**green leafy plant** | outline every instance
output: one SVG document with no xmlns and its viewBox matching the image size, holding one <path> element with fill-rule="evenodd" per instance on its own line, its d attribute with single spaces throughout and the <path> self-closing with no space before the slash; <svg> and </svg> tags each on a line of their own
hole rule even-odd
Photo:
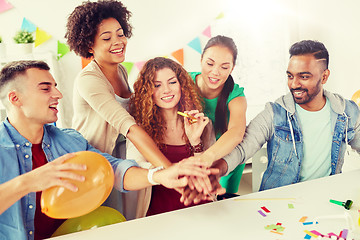
<svg viewBox="0 0 360 240">
<path fill-rule="evenodd" d="M 22 30 L 18 31 L 15 35 L 13 39 L 14 39 L 15 43 L 21 44 L 22 43 L 33 43 L 34 41 L 34 39 L 32 33 L 29 32 L 25 30 Z"/>
<path fill-rule="evenodd" d="M 2 37 L 0 35 L 0 43 L 2 43 Z"/>
</svg>

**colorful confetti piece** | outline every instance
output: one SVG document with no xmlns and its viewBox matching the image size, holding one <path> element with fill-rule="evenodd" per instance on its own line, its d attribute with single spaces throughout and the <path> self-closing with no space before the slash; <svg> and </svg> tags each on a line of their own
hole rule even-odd
<svg viewBox="0 0 360 240">
<path fill-rule="evenodd" d="M 317 237 L 319 236 L 307 230 L 304 230 L 304 232 L 312 237 L 318 238 Z"/>
<path fill-rule="evenodd" d="M 306 234 L 304 238 L 305 239 L 311 239 L 311 236 L 307 234 Z"/>
<path fill-rule="evenodd" d="M 323 236 L 323 235 L 315 230 L 313 230 L 309 232 L 313 232 L 312 233 L 318 236 Z"/>
<path fill-rule="evenodd" d="M 344 229 L 341 233 L 340 236 L 341 237 L 345 239 L 347 238 L 348 233 L 348 229 Z"/>
<path fill-rule="evenodd" d="M 275 230 L 279 232 L 284 231 L 285 228 L 282 226 L 280 225 L 282 224 L 278 224 L 274 225 L 276 224 L 270 224 L 272 225 L 268 225 L 264 227 L 266 230 Z"/>
<path fill-rule="evenodd" d="M 310 225 L 314 224 L 314 222 L 303 222 L 303 225 Z M 318 224 L 318 222 L 315 222 L 315 224 Z"/>
<path fill-rule="evenodd" d="M 266 217 L 266 214 L 265 214 L 260 210 L 257 211 L 264 217 Z"/>
<path fill-rule="evenodd" d="M 275 233 L 281 235 L 282 235 L 284 234 L 276 231 L 271 230 L 270 232 Z"/>
<path fill-rule="evenodd" d="M 333 233 L 329 233 L 328 236 L 332 237 L 330 236 L 336 236 L 338 239 L 338 235 L 337 235 Z"/>
<path fill-rule="evenodd" d="M 299 222 L 300 222 L 304 223 L 308 217 L 306 216 L 302 216 L 304 217 L 300 218 Z"/>
<path fill-rule="evenodd" d="M 264 206 L 260 208 L 266 212 L 266 213 L 270 213 L 270 211 Z"/>
<path fill-rule="evenodd" d="M 290 203 L 288 205 L 289 210 L 290 209 L 294 209 L 294 205 Z"/>
</svg>

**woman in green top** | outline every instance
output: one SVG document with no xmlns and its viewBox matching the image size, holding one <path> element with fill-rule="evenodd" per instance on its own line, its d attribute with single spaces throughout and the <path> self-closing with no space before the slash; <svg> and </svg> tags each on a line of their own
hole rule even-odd
<svg viewBox="0 0 360 240">
<path fill-rule="evenodd" d="M 235 65 L 237 54 L 237 48 L 233 40 L 228 37 L 218 35 L 210 39 L 204 49 L 201 58 L 201 72 L 194 72 L 190 73 L 201 93 L 204 99 L 205 105 L 204 113 L 213 121 L 217 142 L 204 152 L 202 158 L 208 161 L 212 162 L 223 157 L 231 152 L 242 140 L 245 132 L 246 122 L 246 111 L 247 105 L 244 93 L 244 89 L 237 84 L 235 84 L 231 74 Z M 220 183 L 225 188 L 227 193 L 237 193 L 242 174 L 245 164 L 241 164 L 228 175 L 221 178 Z"/>
</svg>

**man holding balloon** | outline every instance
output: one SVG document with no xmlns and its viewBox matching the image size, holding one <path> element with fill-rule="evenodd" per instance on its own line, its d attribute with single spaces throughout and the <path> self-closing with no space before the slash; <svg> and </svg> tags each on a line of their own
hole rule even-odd
<svg viewBox="0 0 360 240">
<path fill-rule="evenodd" d="M 49 237 L 64 220 L 50 218 L 41 212 L 40 202 L 41 192 L 58 188 L 58 192 L 45 201 L 42 196 L 43 204 L 50 204 L 46 207 L 42 206 L 44 212 L 53 212 L 55 218 L 62 218 L 58 214 L 66 212 L 72 213 L 71 205 L 85 207 L 91 204 L 96 195 L 106 194 L 102 186 L 107 184 L 114 185 L 119 191 L 136 190 L 156 184 L 161 184 L 169 188 L 179 188 L 187 185 L 187 176 L 205 177 L 211 174 L 218 174 L 218 170 L 205 168 L 204 164 L 194 158 L 185 160 L 166 169 L 157 168 L 150 170 L 138 168 L 135 161 L 118 159 L 103 153 L 94 148 L 77 132 L 71 129 L 59 129 L 49 123 L 57 122 L 58 102 L 63 96 L 56 87 L 57 85 L 50 73 L 48 65 L 41 61 L 18 61 L 7 64 L 0 72 L 0 98 L 7 111 L 8 118 L 0 124 L 0 239 L 40 239 Z M 91 151 L 98 154 L 93 158 L 98 158 L 100 154 L 108 160 L 103 163 L 112 167 L 113 173 L 106 173 L 106 169 L 100 173 L 96 170 L 101 169 L 100 165 L 92 166 L 89 161 L 72 161 L 83 156 L 82 151 Z M 79 195 L 75 195 L 67 210 L 48 209 L 58 196 L 69 194 L 64 199 L 68 198 L 73 193 L 87 194 L 96 188 L 97 192 L 85 200 Z M 91 168 L 95 175 L 87 176 Z M 103 197 L 93 204 L 100 205 Z M 86 184 L 88 190 L 81 192 Z M 99 184 L 99 179 L 103 179 Z"/>
</svg>

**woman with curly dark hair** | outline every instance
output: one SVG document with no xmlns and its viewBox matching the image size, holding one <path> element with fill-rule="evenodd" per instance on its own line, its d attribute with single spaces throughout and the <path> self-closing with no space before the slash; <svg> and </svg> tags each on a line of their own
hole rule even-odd
<svg viewBox="0 0 360 240">
<path fill-rule="evenodd" d="M 178 162 L 185 158 L 202 153 L 204 149 L 208 148 L 215 140 L 215 136 L 208 118 L 202 112 L 201 98 L 197 92 L 194 83 L 188 73 L 181 65 L 170 59 L 158 57 L 146 62 L 141 71 L 138 78 L 134 84 L 134 93 L 130 100 L 130 111 L 136 121 L 151 137 L 167 158 L 173 163 Z M 138 211 L 146 211 L 150 200 L 150 205 L 146 215 L 152 215 L 179 209 L 184 208 L 184 204 L 180 202 L 180 195 L 177 191 L 159 186 L 152 186 L 152 195 L 148 191 L 139 204 Z M 152 168 L 151 163 L 147 162 L 143 156 L 129 143 L 127 146 L 127 154 L 131 159 L 135 159 L 142 168 Z M 178 114 L 178 111 L 187 113 L 193 117 L 185 117 Z M 188 120 L 191 118 L 196 119 L 191 122 Z"/>
<path fill-rule="evenodd" d="M 129 22 L 131 14 L 121 2 L 113 0 L 105 0 L 96 2 L 87 1 L 76 7 L 68 19 L 65 37 L 71 50 L 82 57 L 94 59 L 80 72 L 75 81 L 73 99 L 74 114 L 72 127 L 79 131 L 93 146 L 104 152 L 111 154 L 116 157 L 125 158 L 125 151 L 124 136 L 129 139 L 144 156 L 156 167 L 162 166 L 167 167 L 171 165 L 170 161 L 163 155 L 154 142 L 144 130 L 136 124 L 135 120 L 127 111 L 129 98 L 132 94 L 129 87 L 126 69 L 120 63 L 124 62 L 127 43 L 127 38 L 132 36 L 132 27 Z M 135 217 L 132 213 L 127 214 L 129 207 L 122 209 L 120 199 L 108 204 L 120 210 L 129 220 Z"/>
</svg>

